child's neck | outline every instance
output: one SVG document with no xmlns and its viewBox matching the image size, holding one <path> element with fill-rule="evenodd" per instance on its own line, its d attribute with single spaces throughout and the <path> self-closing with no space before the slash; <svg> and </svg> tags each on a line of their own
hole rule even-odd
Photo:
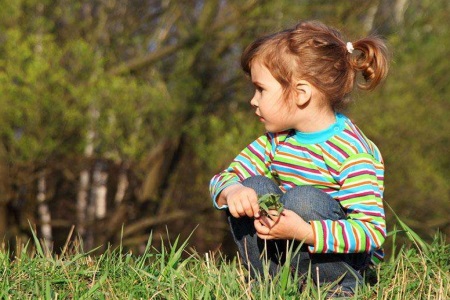
<svg viewBox="0 0 450 300">
<path fill-rule="evenodd" d="M 304 117 L 302 121 L 295 129 L 302 132 L 315 132 L 327 129 L 329 127 L 336 122 L 336 118 L 334 110 L 332 108 L 326 109 L 318 109 L 311 111 Z"/>
</svg>

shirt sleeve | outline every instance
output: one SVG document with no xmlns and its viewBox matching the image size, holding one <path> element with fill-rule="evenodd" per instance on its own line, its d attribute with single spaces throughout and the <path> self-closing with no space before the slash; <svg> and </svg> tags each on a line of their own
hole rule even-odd
<svg viewBox="0 0 450 300">
<path fill-rule="evenodd" d="M 214 207 L 218 209 L 227 209 L 226 205 L 219 207 L 216 200 L 223 189 L 231 185 L 241 182 L 247 178 L 258 175 L 262 175 L 271 178 L 270 167 L 270 162 L 272 161 L 273 157 L 272 149 L 276 148 L 274 144 L 277 140 L 270 132 L 260 137 L 245 148 L 240 153 L 227 168 L 212 178 L 210 182 L 210 192 Z"/>
<path fill-rule="evenodd" d="M 384 166 L 382 161 L 377 161 L 374 157 L 369 154 L 357 154 L 348 158 L 343 164 L 340 169 L 340 183 L 341 187 L 339 193 L 338 200 L 346 213 L 347 217 L 345 220 L 318 220 L 309 222 L 312 226 L 315 238 L 315 243 L 308 248 L 311 253 L 345 253 L 372 252 L 380 248 L 384 241 L 386 236 L 386 231 L 385 214 L 382 201 L 384 188 Z"/>
</svg>

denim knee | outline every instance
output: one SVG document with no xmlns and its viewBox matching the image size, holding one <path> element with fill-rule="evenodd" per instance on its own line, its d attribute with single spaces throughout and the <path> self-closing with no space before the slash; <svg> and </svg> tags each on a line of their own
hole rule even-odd
<svg viewBox="0 0 450 300">
<path fill-rule="evenodd" d="M 345 219 L 345 214 L 341 206 L 336 200 L 326 193 L 318 189 L 311 186 L 297 186 L 287 191 L 280 199 L 286 208 L 295 212 L 307 221 L 314 220 L 334 220 Z"/>
<path fill-rule="evenodd" d="M 282 194 L 282 192 L 276 183 L 270 179 L 264 176 L 259 175 L 257 176 L 249 177 L 242 182 L 242 185 L 254 189 L 257 194 L 261 196 L 262 195 L 271 193 L 274 194 Z"/>
</svg>

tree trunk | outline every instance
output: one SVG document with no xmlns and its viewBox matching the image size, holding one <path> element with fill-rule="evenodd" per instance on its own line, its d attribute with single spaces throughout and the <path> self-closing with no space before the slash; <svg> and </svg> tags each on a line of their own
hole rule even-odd
<svg viewBox="0 0 450 300">
<path fill-rule="evenodd" d="M 94 246 L 96 229 L 95 225 L 97 220 L 103 219 L 106 215 L 106 209 L 107 200 L 106 202 L 107 189 L 106 182 L 107 184 L 108 175 L 105 169 L 105 163 L 101 161 L 97 161 L 94 166 L 92 178 L 92 182 L 91 191 L 88 204 L 87 211 L 87 224 L 90 226 L 86 233 L 86 238 L 85 242 L 86 250 L 91 250 Z"/>
<path fill-rule="evenodd" d="M 6 152 L 3 146 L 4 145 L 0 145 L 0 201 L 0 240 L 5 240 L 6 241 L 5 237 L 7 233 L 8 216 L 7 212 L 8 194 L 8 182 L 10 177 L 9 175 L 8 168 L 5 163 L 4 157 Z"/>
<path fill-rule="evenodd" d="M 106 200 L 107 192 L 107 186 L 108 174 L 105 170 L 105 163 L 98 161 L 95 166 L 93 174 L 92 191 L 91 193 L 92 197 L 91 202 L 93 206 L 94 210 L 94 215 L 95 219 L 102 219 L 106 216 L 107 208 L 107 198 Z"/>
<path fill-rule="evenodd" d="M 121 164 L 121 165 L 119 173 L 118 178 L 117 190 L 115 196 L 115 202 L 116 206 L 118 206 L 122 203 L 125 196 L 126 191 L 128 187 L 129 181 L 128 183 L 128 178 L 127 174 L 129 166 L 128 163 L 125 162 Z"/>
<path fill-rule="evenodd" d="M 395 2 L 394 9 L 394 16 L 395 22 L 399 25 L 403 24 L 405 12 L 408 4 L 408 0 L 398 0 Z"/>
<path fill-rule="evenodd" d="M 90 178 L 89 166 L 86 166 L 80 173 L 80 181 L 77 198 L 77 229 L 78 233 L 83 240 L 86 234 L 87 210 L 88 202 L 88 197 Z M 93 130 L 90 130 L 87 135 L 87 142 L 86 147 L 84 153 L 87 161 L 92 157 L 94 148 L 93 143 L 95 134 Z"/>
<path fill-rule="evenodd" d="M 44 171 L 40 171 L 38 175 L 37 190 L 38 217 L 41 224 L 41 234 L 47 249 L 51 252 L 52 248 L 53 240 L 51 224 L 51 216 L 49 208 L 46 202 L 47 197 L 46 194 L 46 180 L 45 176 Z M 38 27 L 37 38 L 37 42 L 35 48 L 35 52 L 37 56 L 41 56 L 43 51 L 43 45 L 42 41 L 43 31 L 43 27 Z M 44 13 L 44 4 L 38 2 L 36 10 L 37 17 L 42 17 Z"/>
<path fill-rule="evenodd" d="M 371 31 L 374 31 L 379 34 L 386 35 L 392 32 L 397 28 L 403 23 L 404 15 L 406 8 L 408 4 L 408 0 L 380 0 L 375 16 L 372 29 Z"/>
<path fill-rule="evenodd" d="M 6 201 L 0 200 L 0 240 L 7 240 L 5 239 L 7 232 L 6 233 L 7 228 L 7 212 Z"/>
<path fill-rule="evenodd" d="M 41 234 L 47 249 L 51 251 L 52 249 L 53 239 L 51 223 L 51 216 L 49 208 L 46 202 L 47 197 L 46 194 L 46 180 L 45 176 L 43 172 L 40 172 L 38 179 L 38 192 L 37 196 L 38 206 L 38 212 L 39 220 L 41 224 Z"/>
</svg>

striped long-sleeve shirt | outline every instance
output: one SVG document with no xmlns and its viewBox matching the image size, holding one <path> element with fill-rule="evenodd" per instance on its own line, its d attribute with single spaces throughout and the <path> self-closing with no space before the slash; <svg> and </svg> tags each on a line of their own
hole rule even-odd
<svg viewBox="0 0 450 300">
<path fill-rule="evenodd" d="M 371 252 L 374 264 L 383 258 L 382 245 L 386 235 L 385 215 L 382 201 L 384 186 L 384 164 L 378 148 L 344 115 L 336 114 L 337 122 L 325 130 L 312 133 L 304 133 L 293 130 L 276 133 L 267 133 L 256 140 L 244 149 L 225 170 L 213 177 L 210 184 L 210 190 L 214 205 L 217 209 L 227 209 L 226 205 L 218 208 L 216 198 L 224 188 L 252 176 L 261 175 L 277 180 L 282 191 L 286 191 L 294 186 L 307 185 L 313 186 L 329 194 L 344 208 L 347 218 L 335 221 L 329 220 L 311 220 L 315 241 L 309 248 L 310 253 L 344 253 Z"/>
</svg>

